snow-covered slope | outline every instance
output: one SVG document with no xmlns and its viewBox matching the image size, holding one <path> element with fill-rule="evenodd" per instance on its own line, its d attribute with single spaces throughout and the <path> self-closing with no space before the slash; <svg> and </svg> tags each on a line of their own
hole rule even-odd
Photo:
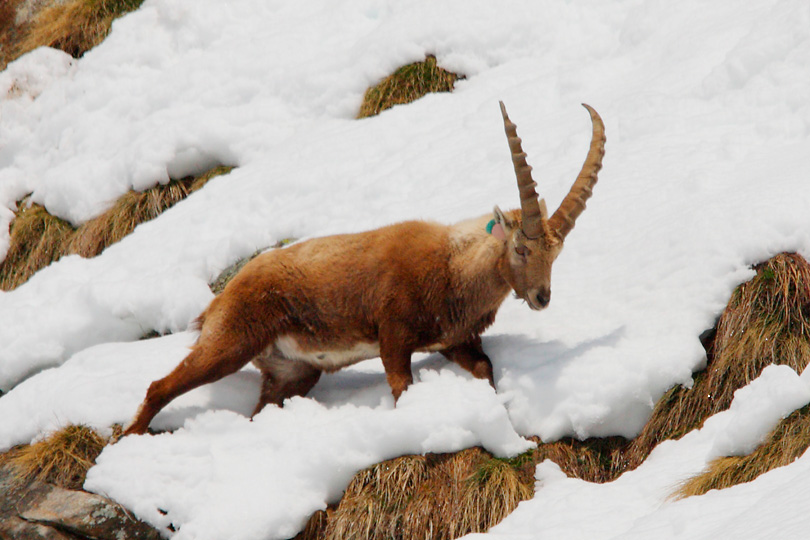
<svg viewBox="0 0 810 540">
<path fill-rule="evenodd" d="M 607 154 L 595 193 L 554 268 L 552 305 L 539 314 L 510 298 L 483 342 L 495 365 L 498 395 L 434 355 L 419 360 L 416 383 L 395 410 L 378 360 L 322 379 L 310 397 L 246 420 L 258 391 L 258 375 L 251 368 L 180 398 L 155 419 L 156 427 L 180 429 L 173 434 L 129 438 L 103 452 L 85 487 L 110 494 L 156 525 L 175 524 L 178 538 L 283 538 L 292 535 L 311 511 L 338 497 L 352 471 L 398 453 L 452 450 L 479 443 L 502 455 L 528 447 L 518 435 L 563 436 L 636 435 L 656 401 L 671 384 L 686 384 L 705 359 L 697 336 L 711 326 L 735 285 L 751 276 L 749 265 L 785 249 L 810 256 L 810 190 L 805 163 L 810 151 L 810 4 L 802 0 L 773 0 L 754 3 L 633 1 L 590 2 L 374 1 L 147 0 L 140 10 L 117 21 L 108 40 L 77 62 L 51 49 L 33 51 L 0 75 L 0 253 L 6 253 L 13 203 L 25 194 L 75 224 L 99 214 L 120 194 L 223 163 L 238 166 L 94 259 L 67 257 L 0 297 L 0 426 L 0 449 L 21 443 L 68 422 L 104 427 L 129 420 L 150 382 L 173 368 L 196 337 L 185 328 L 213 297 L 206 284 L 231 262 L 282 239 L 358 231 L 413 217 L 450 222 L 519 203 L 496 101 L 504 99 L 523 139 L 542 194 L 553 208 L 568 191 L 587 149 L 591 127 L 580 101 L 597 108 L 607 127 Z M 577 509 L 601 489 L 625 525 L 592 531 L 596 538 L 642 529 L 647 520 L 704 519 L 693 502 L 666 503 L 667 488 L 706 462 L 706 433 L 671 444 L 696 457 L 688 466 L 663 448 L 635 475 L 606 486 L 571 487 L 560 500 Z M 434 53 L 442 66 L 466 75 L 452 94 L 433 95 L 366 120 L 352 119 L 366 88 L 400 65 L 423 58 Z M 554 514 L 561 531 L 584 531 L 579 522 L 549 503 L 553 491 L 579 483 L 546 481 L 534 500 L 521 506 L 520 515 Z M 759 490 L 802 490 L 801 460 L 793 481 L 776 471 L 747 487 L 752 506 Z M 534 537 L 543 531 L 516 517 L 500 534 Z M 631 481 L 660 474 L 659 486 L 638 493 Z M 702 498 L 727 511 L 732 491 Z M 143 342 L 133 341 L 152 328 L 172 335 Z M 554 479 L 553 467 L 543 465 L 538 476 Z M 741 537 L 757 538 L 756 529 L 741 526 Z"/>
</svg>

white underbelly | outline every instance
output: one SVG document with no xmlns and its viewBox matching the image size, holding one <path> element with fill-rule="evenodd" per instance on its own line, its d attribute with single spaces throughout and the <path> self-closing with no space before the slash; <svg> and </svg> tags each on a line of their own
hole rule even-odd
<svg viewBox="0 0 810 540">
<path fill-rule="evenodd" d="M 361 361 L 381 356 L 379 343 L 358 342 L 350 347 L 342 349 L 304 350 L 292 336 L 280 336 L 272 346 L 275 354 L 290 359 L 302 361 L 324 371 L 334 371 Z"/>
<path fill-rule="evenodd" d="M 304 349 L 293 336 L 285 335 L 279 337 L 265 352 L 254 359 L 254 363 L 261 368 L 263 364 L 268 364 L 264 367 L 274 366 L 282 359 L 300 361 L 310 365 L 320 370 L 329 372 L 338 370 L 362 361 L 381 356 L 379 342 L 358 342 L 349 347 L 340 349 Z M 445 344 L 437 343 L 419 349 L 419 352 L 437 352 L 447 347 Z"/>
</svg>

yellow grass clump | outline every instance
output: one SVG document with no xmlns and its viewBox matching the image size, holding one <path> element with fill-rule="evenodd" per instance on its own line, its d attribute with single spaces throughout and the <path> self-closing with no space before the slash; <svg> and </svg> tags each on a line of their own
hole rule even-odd
<svg viewBox="0 0 810 540">
<path fill-rule="evenodd" d="M 81 489 L 87 472 L 108 441 L 91 428 L 80 425 L 70 425 L 55 432 L 44 439 L 29 445 L 17 447 L 0 456 L 0 465 L 8 465 L 12 467 L 14 475 L 21 484 L 36 480 L 51 483 L 69 489 Z"/>
<path fill-rule="evenodd" d="M 786 364 L 801 374 L 810 359 L 810 266 L 800 255 L 793 253 L 782 253 L 755 267 L 756 276 L 736 289 L 718 322 L 715 335 L 708 347 L 708 368 L 694 376 L 693 388 L 674 387 L 657 403 L 652 416 L 642 432 L 632 443 L 625 457 L 628 468 L 635 468 L 643 461 L 655 445 L 666 439 L 676 439 L 701 426 L 706 418 L 729 407 L 735 391 L 754 380 L 768 364 Z"/>
<path fill-rule="evenodd" d="M 429 454 L 425 456 L 406 456 L 381 463 L 358 473 L 347 488 L 343 498 L 336 507 L 314 514 L 307 526 L 296 538 L 300 540 L 319 538 L 332 540 L 343 539 L 452 539 L 468 533 L 485 531 L 508 515 L 520 501 L 530 498 L 533 492 L 533 476 L 522 471 L 522 460 L 504 460 L 495 458 L 478 447 L 451 454 Z"/>
<path fill-rule="evenodd" d="M 0 265 L 0 290 L 10 290 L 29 279 L 36 271 L 46 266 L 61 256 L 64 244 L 74 235 L 74 229 L 69 223 L 49 214 L 42 206 L 35 204 L 29 206 L 25 199 L 18 204 L 18 211 L 10 230 L 10 245 L 5 259 Z"/>
<path fill-rule="evenodd" d="M 628 445 L 628 440 L 622 437 L 591 438 L 581 441 L 568 437 L 552 443 L 544 443 L 538 438 L 533 438 L 538 444 L 537 449 L 532 452 L 529 464 L 533 475 L 535 465 L 547 459 L 556 463 L 567 476 L 576 478 L 595 483 L 604 483 L 614 480 L 626 470 L 626 464 L 623 457 Z"/>
<path fill-rule="evenodd" d="M 60 49 L 77 58 L 100 43 L 108 35 L 113 21 L 125 13 L 136 10 L 144 0 L 68 0 L 64 2 L 57 2 L 39 12 L 34 19 L 16 30 L 18 38 L 3 55 L 3 67 L 23 54 L 41 46 L 47 46 Z"/>
<path fill-rule="evenodd" d="M 722 489 L 750 481 L 775 468 L 788 465 L 803 454 L 810 445 L 810 406 L 804 406 L 781 421 L 764 442 L 749 455 L 741 456 L 722 457 L 714 460 L 704 472 L 684 482 L 675 493 L 675 498 L 683 498 L 695 495 L 701 495 L 713 489 Z"/>
<path fill-rule="evenodd" d="M 429 56 L 423 61 L 409 64 L 398 69 L 375 86 L 370 88 L 366 91 L 357 119 L 373 116 L 395 105 L 410 103 L 432 92 L 449 92 L 453 90 L 455 81 L 464 77 L 445 70 L 438 65 L 435 56 Z"/>
<path fill-rule="evenodd" d="M 468 475 L 463 485 L 460 500 L 469 503 L 460 505 L 461 524 L 472 532 L 484 532 L 498 523 L 515 509 L 519 503 L 532 497 L 534 493 L 534 469 L 528 471 L 522 466 L 533 459 L 523 455 L 513 459 L 500 459 L 485 455 L 485 459 L 476 465 L 472 474 Z M 457 530 L 461 535 L 466 534 L 467 530 Z"/>
<path fill-rule="evenodd" d="M 28 205 L 26 200 L 21 201 L 17 215 L 12 223 L 10 232 L 11 240 L 6 259 L 0 263 L 0 290 L 11 290 L 26 282 L 34 273 L 65 255 L 76 254 L 89 258 L 98 255 L 107 247 L 132 232 L 137 225 L 154 218 L 204 185 L 211 178 L 231 171 L 232 167 L 219 166 L 202 175 L 173 181 L 165 185 L 159 185 L 142 192 L 131 191 L 120 197 L 108 211 L 75 229 L 68 223 L 51 215 L 38 204 Z"/>
</svg>

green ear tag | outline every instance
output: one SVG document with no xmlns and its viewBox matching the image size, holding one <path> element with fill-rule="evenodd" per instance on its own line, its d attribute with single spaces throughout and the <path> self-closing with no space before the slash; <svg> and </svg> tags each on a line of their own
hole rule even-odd
<svg viewBox="0 0 810 540">
<path fill-rule="evenodd" d="M 496 222 L 493 218 L 492 220 L 490 220 L 486 226 L 486 231 L 488 234 L 492 234 L 492 230 Z"/>
</svg>

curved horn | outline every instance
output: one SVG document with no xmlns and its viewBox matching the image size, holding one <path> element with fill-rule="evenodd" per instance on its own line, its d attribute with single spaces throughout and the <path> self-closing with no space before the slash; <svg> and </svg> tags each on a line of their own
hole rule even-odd
<svg viewBox="0 0 810 540">
<path fill-rule="evenodd" d="M 559 207 L 549 219 L 548 223 L 550 227 L 562 240 L 573 228 L 576 220 L 585 208 L 587 199 L 592 195 L 592 189 L 597 181 L 597 174 L 602 166 L 602 159 L 605 152 L 604 148 L 606 139 L 602 120 L 595 110 L 585 103 L 581 104 L 589 111 L 592 120 L 593 130 L 590 148 L 579 175 Z"/>
<path fill-rule="evenodd" d="M 516 132 L 516 125 L 510 121 L 502 100 L 500 106 L 503 118 L 505 131 L 510 149 L 520 195 L 523 233 L 529 238 L 538 238 L 544 231 L 541 209 L 535 189 L 536 185 L 532 178 L 531 173 L 532 168 L 526 163 L 526 154 L 522 151 L 521 141 Z"/>
</svg>

